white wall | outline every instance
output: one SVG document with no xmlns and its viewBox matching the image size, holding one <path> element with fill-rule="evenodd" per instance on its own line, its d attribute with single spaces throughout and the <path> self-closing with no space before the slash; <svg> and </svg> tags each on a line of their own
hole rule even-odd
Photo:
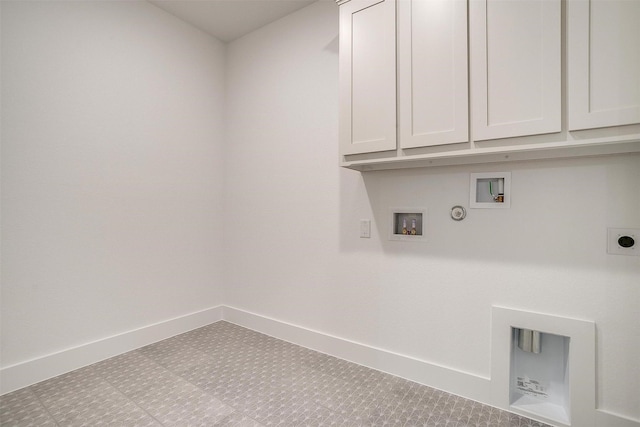
<svg viewBox="0 0 640 427">
<path fill-rule="evenodd" d="M 597 325 L 598 408 L 640 420 L 640 310 L 640 258 L 606 255 L 606 227 L 640 227 L 640 155 L 367 173 L 339 169 L 338 164 L 337 6 L 330 1 L 321 1 L 232 43 L 228 46 L 228 140 L 225 196 L 227 261 L 225 299 L 227 305 L 480 376 L 490 377 L 490 308 L 495 305 L 596 321 Z M 513 198 L 510 210 L 469 210 L 466 220 L 458 223 L 449 218 L 450 208 L 457 204 L 469 206 L 469 172 L 511 170 Z M 426 243 L 388 242 L 389 207 L 426 207 L 429 211 Z M 373 219 L 372 239 L 358 238 L 360 218 Z"/>
<path fill-rule="evenodd" d="M 224 45 L 146 2 L 19 2 L 2 1 L 2 363 L 4 367 L 221 304 L 221 194 L 223 162 Z"/>
<path fill-rule="evenodd" d="M 638 313 L 640 258 L 608 256 L 605 252 L 606 227 L 640 227 L 640 156 L 366 173 L 341 170 L 338 166 L 337 6 L 330 0 L 323 0 L 231 44 L 228 48 L 225 100 L 224 46 L 144 2 L 2 2 L 2 366 L 9 365 L 223 303 L 252 312 L 483 377 L 490 376 L 490 308 L 494 304 L 596 321 L 598 328 L 598 407 L 640 420 L 640 334 Z M 449 220 L 449 210 L 454 204 L 468 205 L 468 172 L 493 170 L 513 172 L 513 201 L 511 210 L 471 210 L 463 223 Z M 390 206 L 424 206 L 429 210 L 426 243 L 389 242 L 386 238 Z M 357 238 L 361 217 L 374 220 L 372 239 Z"/>
</svg>

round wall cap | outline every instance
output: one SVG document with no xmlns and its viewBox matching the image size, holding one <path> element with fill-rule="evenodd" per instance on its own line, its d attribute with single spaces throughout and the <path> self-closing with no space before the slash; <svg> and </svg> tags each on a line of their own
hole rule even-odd
<svg viewBox="0 0 640 427">
<path fill-rule="evenodd" d="M 466 216 L 466 211 L 463 206 L 456 205 L 458 206 L 454 206 L 451 210 L 451 218 L 456 221 L 460 221 L 464 219 Z"/>
</svg>

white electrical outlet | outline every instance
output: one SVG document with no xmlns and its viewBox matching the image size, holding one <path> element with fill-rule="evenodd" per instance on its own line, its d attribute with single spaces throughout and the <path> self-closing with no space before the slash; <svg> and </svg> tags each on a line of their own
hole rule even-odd
<svg viewBox="0 0 640 427">
<path fill-rule="evenodd" d="M 608 244 L 607 251 L 609 254 L 620 255 L 640 256 L 640 229 L 618 228 L 608 228 Z"/>
</svg>

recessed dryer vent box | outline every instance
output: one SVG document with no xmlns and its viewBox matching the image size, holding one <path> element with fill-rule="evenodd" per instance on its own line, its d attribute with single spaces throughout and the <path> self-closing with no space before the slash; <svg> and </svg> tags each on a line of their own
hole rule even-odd
<svg viewBox="0 0 640 427">
<path fill-rule="evenodd" d="M 420 208 L 391 208 L 391 223 L 389 236 L 389 240 L 419 241 L 424 239 L 426 220 L 426 209 Z"/>
<path fill-rule="evenodd" d="M 570 337 L 517 328 L 512 328 L 513 339 L 511 357 L 510 382 L 510 404 L 512 409 L 518 409 L 562 423 L 570 424 L 569 363 Z M 527 335 L 533 335 L 532 339 Z"/>
<path fill-rule="evenodd" d="M 595 363 L 596 347 L 594 322 L 557 316 L 544 313 L 537 313 L 493 306 L 492 310 L 491 357 L 491 399 L 494 406 L 559 427 L 573 427 L 594 426 L 593 421 L 596 417 L 595 396 Z"/>
<path fill-rule="evenodd" d="M 511 194 L 511 172 L 491 172 L 489 173 L 473 173 L 470 177 L 470 208 L 510 208 Z"/>
</svg>

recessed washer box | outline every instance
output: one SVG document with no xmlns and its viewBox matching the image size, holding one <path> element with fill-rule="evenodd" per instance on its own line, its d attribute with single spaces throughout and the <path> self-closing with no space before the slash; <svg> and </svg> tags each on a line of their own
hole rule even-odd
<svg viewBox="0 0 640 427">
<path fill-rule="evenodd" d="M 510 208 L 511 198 L 511 172 L 490 172 L 486 173 L 474 173 L 470 174 L 470 208 L 488 208 L 492 209 L 499 208 Z"/>
<path fill-rule="evenodd" d="M 391 220 L 389 236 L 389 240 L 412 241 L 422 241 L 425 235 L 426 219 L 426 208 L 390 208 L 390 214 Z"/>
</svg>

